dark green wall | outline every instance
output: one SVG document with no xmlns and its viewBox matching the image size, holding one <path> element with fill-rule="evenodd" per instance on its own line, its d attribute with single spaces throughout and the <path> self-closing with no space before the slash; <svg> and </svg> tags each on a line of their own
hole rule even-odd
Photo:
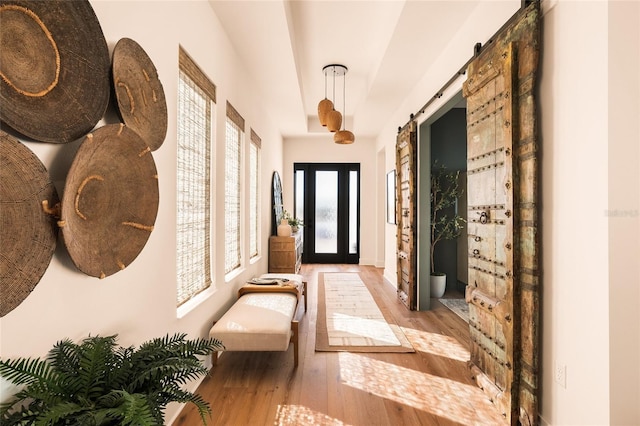
<svg viewBox="0 0 640 426">
<path fill-rule="evenodd" d="M 431 125 L 431 162 L 432 168 L 435 161 L 444 165 L 447 169 L 454 170 L 466 171 L 467 144 L 466 139 L 466 108 L 453 108 Z M 447 290 L 456 289 L 460 291 L 464 291 L 464 284 L 457 281 L 457 240 L 440 241 L 436 247 L 434 258 L 435 270 L 447 273 Z M 464 212 L 459 212 L 465 216 Z"/>
</svg>

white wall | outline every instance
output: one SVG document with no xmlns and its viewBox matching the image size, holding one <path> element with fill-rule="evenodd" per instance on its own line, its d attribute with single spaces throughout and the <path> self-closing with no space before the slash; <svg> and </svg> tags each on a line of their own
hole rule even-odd
<svg viewBox="0 0 640 426">
<path fill-rule="evenodd" d="M 89 277 L 75 269 L 61 241 L 48 269 L 30 296 L 20 305 L 0 320 L 1 335 L 0 356 L 4 358 L 24 356 L 41 357 L 59 340 L 66 337 L 79 340 L 89 335 L 106 335 L 118 333 L 120 345 L 137 345 L 146 340 L 176 332 L 186 332 L 190 338 L 205 337 L 212 321 L 218 318 L 235 297 L 235 290 L 243 280 L 267 270 L 268 236 L 270 232 L 271 175 L 274 169 L 282 171 L 282 138 L 262 107 L 254 85 L 233 50 L 209 4 L 204 1 L 119 2 L 102 0 L 91 1 L 111 51 L 121 37 L 133 38 L 143 47 L 156 66 L 166 94 L 169 123 L 167 136 L 163 146 L 153 153 L 159 175 L 160 195 L 159 211 L 154 230 L 138 258 L 124 270 L 102 280 Z M 175 224 L 176 220 L 176 132 L 178 64 L 178 47 L 180 43 L 218 88 L 216 115 L 216 146 L 213 170 L 215 175 L 214 198 L 215 219 L 213 240 L 215 292 L 185 316 L 177 319 L 176 308 Z M 224 129 L 226 100 L 230 101 L 246 120 L 246 140 L 251 126 L 262 138 L 261 190 L 262 204 L 262 224 L 261 258 L 228 284 L 224 278 L 224 255 L 219 243 L 224 237 L 224 204 L 220 194 L 224 194 Z M 28 146 L 51 172 L 58 191 L 62 195 L 65 176 L 78 144 L 59 145 L 27 142 Z M 178 410 L 178 405 L 169 407 L 166 418 L 171 419 Z M 248 238 L 244 238 L 243 249 L 248 252 Z M 116 117 L 111 109 L 108 117 Z"/>
<path fill-rule="evenodd" d="M 561 2 L 545 16 L 543 46 L 544 50 L 541 89 L 542 136 L 543 252 L 543 388 L 542 415 L 548 424 L 640 424 L 640 331 L 638 263 L 640 252 L 639 202 L 640 184 L 639 166 L 640 134 L 636 124 L 640 115 L 640 46 L 638 32 L 640 15 L 638 2 Z M 556 362 L 567 366 L 566 389 L 553 381 L 553 367 Z"/>
<path fill-rule="evenodd" d="M 548 424 L 569 425 L 606 425 L 609 420 L 609 304 L 608 223 L 606 213 L 608 206 L 608 148 L 607 119 L 609 111 L 607 88 L 608 76 L 607 53 L 607 2 L 560 2 L 544 17 L 543 50 L 540 87 L 542 198 L 542 342 L 542 416 Z M 554 363 L 566 365 L 566 389 L 553 381 Z"/>
<path fill-rule="evenodd" d="M 293 212 L 293 163 L 360 163 L 360 264 L 367 265 L 376 265 L 376 239 L 378 203 L 385 201 L 378 200 L 377 169 L 377 156 L 374 139 L 360 137 L 356 134 L 354 143 L 349 145 L 338 145 L 333 142 L 333 134 L 327 132 L 327 136 L 303 138 L 285 138 L 284 143 L 284 151 L 283 156 L 284 172 L 282 176 L 283 194 L 285 209 Z"/>
<path fill-rule="evenodd" d="M 609 58 L 609 129 L 609 204 L 608 208 L 609 236 L 609 271 L 610 395 L 610 424 L 640 424 L 640 309 L 640 279 L 638 275 L 640 254 L 640 146 L 640 114 L 640 2 L 618 2 L 609 2 L 609 38 L 608 42 Z M 634 275 L 633 264 L 637 269 Z"/>
</svg>

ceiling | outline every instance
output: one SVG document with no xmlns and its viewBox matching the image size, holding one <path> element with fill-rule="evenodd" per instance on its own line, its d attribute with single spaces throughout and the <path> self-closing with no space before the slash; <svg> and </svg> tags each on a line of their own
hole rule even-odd
<svg viewBox="0 0 640 426">
<path fill-rule="evenodd" d="M 335 100 L 336 109 L 343 113 L 346 104 L 346 128 L 359 137 L 375 137 L 402 102 L 441 54 L 443 48 L 482 0 L 465 1 L 455 0 L 389 1 L 373 0 L 345 1 L 313 0 L 209 1 L 240 58 L 255 80 L 273 119 L 284 137 L 326 136 L 327 130 L 319 125 L 317 117 L 317 104 L 325 95 L 325 75 L 322 68 L 329 64 L 342 64 L 349 68 L 345 78 L 336 77 L 334 99 L 332 73 L 327 79 L 327 97 Z M 346 100 L 341 94 L 346 91 Z"/>
</svg>

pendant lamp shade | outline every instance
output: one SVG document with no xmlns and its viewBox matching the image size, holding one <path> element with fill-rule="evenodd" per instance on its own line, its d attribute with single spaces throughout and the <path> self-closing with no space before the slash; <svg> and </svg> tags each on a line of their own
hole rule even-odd
<svg viewBox="0 0 640 426">
<path fill-rule="evenodd" d="M 318 107 L 318 117 L 321 125 L 327 127 L 327 117 L 328 113 L 334 109 L 334 106 L 332 101 L 326 98 L 319 102 Z"/>
<path fill-rule="evenodd" d="M 342 124 L 342 115 L 338 110 L 332 109 L 327 115 L 326 119 L 327 123 L 327 127 L 330 132 L 335 132 L 339 130 Z"/>
<path fill-rule="evenodd" d="M 346 66 L 339 64 L 331 64 L 323 67 L 323 71 L 325 78 L 325 98 L 318 104 L 318 115 L 321 124 L 326 127 L 330 132 L 335 133 L 334 138 L 334 142 L 341 144 L 349 144 L 354 142 L 355 138 L 353 133 L 345 129 L 339 130 L 343 124 L 343 115 L 346 114 L 346 88 L 345 77 L 348 70 Z M 327 99 L 327 75 L 332 74 L 333 86 L 333 100 L 335 103 L 335 91 L 336 87 L 335 80 L 336 76 L 343 77 L 343 113 L 337 111 L 333 102 Z"/>
<path fill-rule="evenodd" d="M 338 144 L 350 144 L 354 143 L 355 139 L 355 138 L 354 134 L 350 131 L 346 130 L 339 130 L 341 131 L 337 131 L 334 135 L 334 142 Z"/>
</svg>

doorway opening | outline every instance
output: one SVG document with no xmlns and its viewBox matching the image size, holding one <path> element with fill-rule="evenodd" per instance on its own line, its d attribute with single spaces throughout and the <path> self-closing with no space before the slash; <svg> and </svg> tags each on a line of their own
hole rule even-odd
<svg viewBox="0 0 640 426">
<path fill-rule="evenodd" d="M 417 310 L 430 310 L 431 286 L 430 244 L 431 240 L 430 211 L 431 174 L 434 163 L 445 166 L 448 170 L 459 171 L 459 186 L 465 190 L 456 207 L 459 214 L 467 219 L 466 198 L 467 141 L 466 134 L 466 103 L 461 91 L 459 92 L 437 111 L 418 126 L 418 147 L 417 151 L 418 161 L 418 205 L 417 272 L 418 276 L 417 285 Z M 460 236 L 454 240 L 439 242 L 434 255 L 435 270 L 447 273 L 446 292 L 464 293 L 467 281 L 467 262 L 468 254 L 466 225 Z"/>
<path fill-rule="evenodd" d="M 338 263 L 355 264 L 359 263 L 360 233 L 360 163 L 294 163 L 294 214 L 303 220 L 303 263 Z"/>
</svg>

